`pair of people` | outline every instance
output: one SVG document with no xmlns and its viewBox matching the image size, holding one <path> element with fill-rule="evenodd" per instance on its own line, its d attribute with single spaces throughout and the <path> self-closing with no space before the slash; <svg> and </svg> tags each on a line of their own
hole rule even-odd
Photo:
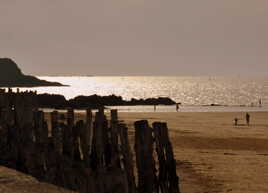
<svg viewBox="0 0 268 193">
<path fill-rule="evenodd" d="M 246 120 L 248 127 L 250 123 L 250 114 L 248 113 L 246 113 L 246 118 L 245 116 Z M 234 120 L 235 122 L 236 127 L 238 124 L 238 118 L 236 117 Z"/>
</svg>

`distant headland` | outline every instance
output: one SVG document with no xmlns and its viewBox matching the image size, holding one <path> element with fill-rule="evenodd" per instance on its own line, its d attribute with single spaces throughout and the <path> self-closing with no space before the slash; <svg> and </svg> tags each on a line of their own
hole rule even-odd
<svg viewBox="0 0 268 193">
<path fill-rule="evenodd" d="M 67 86 L 57 82 L 50 82 L 43 80 L 41 80 L 33 76 L 25 75 L 23 74 L 21 70 L 18 66 L 12 59 L 8 58 L 0 58 L 0 87 L 30 87 L 49 86 Z"/>
</svg>

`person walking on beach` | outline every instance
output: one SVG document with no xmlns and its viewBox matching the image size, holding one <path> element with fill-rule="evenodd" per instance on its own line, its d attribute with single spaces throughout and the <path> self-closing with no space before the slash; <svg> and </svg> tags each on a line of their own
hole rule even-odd
<svg viewBox="0 0 268 193">
<path fill-rule="evenodd" d="M 176 103 L 176 110 L 178 113 L 179 107 L 179 103 Z"/>
<path fill-rule="evenodd" d="M 246 113 L 246 117 L 247 125 L 249 126 L 250 121 L 250 117 L 249 113 Z"/>
<path fill-rule="evenodd" d="M 262 107 L 262 99 L 260 97 L 259 102 L 259 107 Z"/>
<path fill-rule="evenodd" d="M 238 124 L 238 118 L 236 116 L 234 120 L 234 125 L 237 126 Z"/>
</svg>

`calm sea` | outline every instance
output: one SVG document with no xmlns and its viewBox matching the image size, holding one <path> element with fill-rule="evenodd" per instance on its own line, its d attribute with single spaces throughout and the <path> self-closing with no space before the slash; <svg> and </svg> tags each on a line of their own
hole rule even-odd
<svg viewBox="0 0 268 193">
<path fill-rule="evenodd" d="M 181 77 L 129 76 L 96 76 L 88 77 L 84 76 L 80 77 L 76 76 L 60 77 L 41 76 L 39 78 L 51 81 L 61 82 L 62 84 L 71 85 L 68 87 L 48 87 L 30 88 L 30 90 L 35 90 L 39 93 L 51 93 L 64 95 L 68 99 L 80 95 L 90 95 L 94 94 L 103 95 L 109 95 L 113 94 L 122 96 L 124 99 L 158 97 L 169 97 L 175 101 L 182 103 L 180 111 L 264 111 L 268 111 L 268 78 L 244 77 Z M 139 107 L 116 107 L 123 111 L 153 111 L 153 108 L 149 106 L 143 106 Z M 156 111 L 175 111 L 175 107 L 158 106 Z M 219 104 L 225 106 L 217 107 L 210 107 L 209 104 Z M 263 107 L 259 109 L 259 99 L 261 99 Z M 20 90 L 29 90 L 29 88 L 23 88 Z"/>
</svg>

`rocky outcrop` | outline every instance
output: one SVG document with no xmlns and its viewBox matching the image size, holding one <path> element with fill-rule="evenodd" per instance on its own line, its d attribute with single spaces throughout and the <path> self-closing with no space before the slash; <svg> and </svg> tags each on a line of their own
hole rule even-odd
<svg viewBox="0 0 268 193">
<path fill-rule="evenodd" d="M 43 80 L 41 80 L 33 76 L 25 75 L 22 72 L 19 68 L 17 64 L 12 60 L 8 58 L 0 58 L 0 87 L 28 87 L 47 86 L 65 86 L 57 82 L 50 82 Z"/>
<path fill-rule="evenodd" d="M 164 97 L 155 98 L 141 99 L 137 99 L 125 100 L 120 96 L 113 95 L 105 96 L 94 95 L 86 96 L 78 96 L 74 98 L 67 100 L 66 100 L 64 96 L 60 95 L 50 94 L 41 94 L 37 95 L 39 106 L 45 108 L 59 108 L 59 109 L 68 107 L 77 108 L 77 109 L 82 108 L 90 108 L 88 107 L 95 109 L 104 106 L 121 106 L 142 105 L 172 105 L 177 104 L 172 99 Z"/>
</svg>

